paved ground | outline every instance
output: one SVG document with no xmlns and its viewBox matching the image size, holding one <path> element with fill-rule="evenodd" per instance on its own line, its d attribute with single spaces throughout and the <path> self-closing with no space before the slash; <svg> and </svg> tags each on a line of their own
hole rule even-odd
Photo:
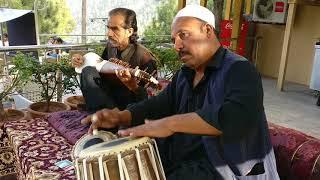
<svg viewBox="0 0 320 180">
<path fill-rule="evenodd" d="M 290 83 L 286 83 L 284 87 L 284 92 L 279 92 L 276 88 L 276 80 L 273 79 L 263 78 L 264 94 L 264 103 L 268 121 L 287 127 L 292 128 L 298 130 L 315 137 L 320 138 L 320 107 L 315 105 L 317 99 L 314 92 L 307 87 L 301 85 Z"/>
</svg>

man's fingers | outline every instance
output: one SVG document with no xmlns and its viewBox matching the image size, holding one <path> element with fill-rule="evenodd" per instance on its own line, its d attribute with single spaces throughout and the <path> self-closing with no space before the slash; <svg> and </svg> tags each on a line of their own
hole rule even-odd
<svg viewBox="0 0 320 180">
<path fill-rule="evenodd" d="M 119 130 L 118 133 L 119 136 L 122 137 L 130 136 L 130 132 L 126 130 Z"/>
<path fill-rule="evenodd" d="M 81 58 L 77 58 L 75 61 L 78 66 L 79 66 L 83 64 L 83 60 Z"/>
<path fill-rule="evenodd" d="M 91 123 L 91 115 L 90 115 L 85 118 L 81 120 L 81 124 L 87 124 Z"/>
<path fill-rule="evenodd" d="M 71 62 L 72 66 L 77 67 L 81 66 L 83 61 L 79 58 L 75 57 L 72 58 L 72 64 Z"/>
<path fill-rule="evenodd" d="M 100 123 L 101 119 L 100 117 L 100 120 L 97 113 L 96 113 L 92 115 L 91 118 L 91 122 L 92 124 L 91 125 L 93 129 L 96 129 Z"/>
<path fill-rule="evenodd" d="M 82 65 L 83 63 L 83 57 L 82 56 L 78 54 L 74 54 L 72 57 L 72 64 L 74 67 L 78 67 Z"/>
<path fill-rule="evenodd" d="M 151 121 L 146 119 L 145 122 L 145 124 L 147 124 L 151 122 Z"/>
<path fill-rule="evenodd" d="M 125 75 L 130 78 L 131 76 L 129 69 L 125 69 Z"/>
<path fill-rule="evenodd" d="M 119 73 L 117 69 L 115 71 L 116 76 L 119 78 Z"/>
<path fill-rule="evenodd" d="M 99 127 L 95 124 L 91 124 L 90 128 L 89 131 L 90 129 L 90 134 L 92 134 L 94 130 L 97 130 L 98 128 Z"/>
<path fill-rule="evenodd" d="M 92 135 L 93 134 L 93 130 L 92 126 L 90 126 L 88 132 L 88 133 Z"/>
<path fill-rule="evenodd" d="M 148 132 L 146 127 L 145 129 L 145 125 L 141 125 L 139 126 L 135 126 L 137 127 L 130 128 L 123 130 L 118 131 L 118 134 L 121 136 L 132 136 L 136 137 L 149 136 L 149 132 Z"/>
</svg>

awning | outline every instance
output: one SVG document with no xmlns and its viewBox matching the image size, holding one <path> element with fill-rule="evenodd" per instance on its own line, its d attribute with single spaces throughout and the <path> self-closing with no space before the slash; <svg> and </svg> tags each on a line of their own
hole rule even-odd
<svg viewBox="0 0 320 180">
<path fill-rule="evenodd" d="M 30 12 L 32 12 L 32 10 L 26 10 L 12 9 L 4 8 L 0 8 L 0 23 L 12 20 L 13 19 L 17 18 L 26 14 Z"/>
</svg>

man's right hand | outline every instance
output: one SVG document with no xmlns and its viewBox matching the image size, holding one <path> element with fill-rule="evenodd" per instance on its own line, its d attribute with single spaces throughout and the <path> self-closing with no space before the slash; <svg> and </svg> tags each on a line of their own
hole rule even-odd
<svg viewBox="0 0 320 180">
<path fill-rule="evenodd" d="M 89 129 L 89 133 L 92 134 L 93 130 L 93 129 L 104 128 L 108 128 L 108 129 L 117 127 L 118 126 L 129 126 L 131 122 L 131 113 L 127 110 L 121 111 L 117 108 L 113 108 L 115 109 L 103 109 L 99 111 L 98 111 L 94 114 L 88 116 L 82 120 L 81 121 L 82 124 L 90 124 L 91 122 L 91 125 Z M 92 117 L 95 116 L 95 118 Z"/>
<path fill-rule="evenodd" d="M 84 63 L 83 56 L 79 54 L 74 54 L 71 59 L 72 68 L 73 67 L 79 67 Z"/>
</svg>

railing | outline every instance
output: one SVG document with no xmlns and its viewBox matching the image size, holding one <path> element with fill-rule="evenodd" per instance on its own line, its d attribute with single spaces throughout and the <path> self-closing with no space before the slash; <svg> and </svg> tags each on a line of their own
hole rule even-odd
<svg viewBox="0 0 320 180">
<path fill-rule="evenodd" d="M 89 43 L 87 44 L 71 44 L 53 45 L 33 45 L 15 46 L 10 46 L 0 47 L 0 52 L 21 51 L 30 51 L 35 50 L 58 49 L 74 49 L 83 47 L 98 46 L 102 45 L 106 45 L 106 43 Z"/>
<path fill-rule="evenodd" d="M 41 49 L 45 51 L 43 57 L 46 58 L 46 51 L 49 50 L 57 49 L 66 50 L 76 50 L 93 47 L 101 46 L 105 46 L 106 45 L 105 41 L 104 43 L 98 43 L 78 44 L 71 44 L 51 45 L 35 45 L 15 46 L 11 46 L 1 47 L 0 49 L 0 53 L 2 52 L 4 56 L 4 63 L 3 65 L 5 73 L 1 76 L 3 77 L 8 75 L 8 65 L 9 67 L 7 60 L 7 52 L 15 52 L 19 51 L 24 52 L 37 51 L 38 53 Z M 26 90 L 24 90 L 23 95 L 34 101 L 39 99 L 36 94 L 40 94 L 39 88 L 37 87 L 33 87 L 29 89 L 32 91 Z M 62 92 L 57 92 L 57 101 L 61 101 L 62 96 Z M 25 87 L 27 90 L 27 86 L 25 86 Z M 29 85 L 32 86 L 32 84 Z"/>
<path fill-rule="evenodd" d="M 51 45 L 36 45 L 16 46 L 2 47 L 0 48 L 0 52 L 25 51 L 34 51 L 45 50 L 45 51 L 53 49 L 60 49 L 65 50 L 63 49 L 70 50 L 77 50 L 81 48 L 88 48 L 96 46 L 102 46 L 106 45 L 106 41 L 102 43 L 98 43 L 78 44 L 71 44 Z M 248 41 L 253 44 L 253 48 L 250 53 L 249 57 L 246 58 L 250 59 L 254 64 L 254 65 L 259 66 L 258 54 L 261 37 L 247 37 L 247 41 Z M 146 37 L 140 42 L 143 43 L 149 43 L 148 39 L 150 38 Z M 6 61 L 6 59 L 4 59 L 5 66 L 8 70 L 8 65 Z M 220 39 L 220 41 L 227 41 L 232 39 L 230 38 L 226 39 Z M 165 35 L 163 36 L 158 36 L 160 37 L 164 37 L 169 38 L 170 36 Z M 44 58 L 46 58 L 46 53 L 44 53 Z M 4 56 L 6 56 L 6 53 L 4 53 Z M 170 41 L 171 40 L 167 41 L 170 42 Z"/>
<path fill-rule="evenodd" d="M 31 45 L 13 46 L 8 46 L 0 47 L 0 53 L 3 52 L 4 65 L 8 70 L 7 53 L 4 52 L 8 52 L 23 51 L 32 51 L 45 50 L 44 55 L 46 58 L 46 52 L 47 50 L 58 49 L 62 49 L 60 50 L 66 49 L 70 50 L 74 49 L 78 49 L 80 48 L 97 46 L 106 45 L 106 43 L 104 42 L 102 43 L 97 43 L 79 44 L 70 44 L 52 45 Z"/>
<path fill-rule="evenodd" d="M 105 37 L 102 39 L 105 39 L 106 35 L 104 34 L 41 34 L 39 35 L 40 39 L 40 42 L 42 42 L 46 43 L 49 37 L 60 37 L 68 42 L 74 43 L 78 44 L 82 42 L 82 38 L 85 37 L 86 37 L 88 43 L 88 41 L 87 37 L 93 38 L 90 40 L 96 42 L 97 42 L 101 41 L 101 37 Z"/>
</svg>

